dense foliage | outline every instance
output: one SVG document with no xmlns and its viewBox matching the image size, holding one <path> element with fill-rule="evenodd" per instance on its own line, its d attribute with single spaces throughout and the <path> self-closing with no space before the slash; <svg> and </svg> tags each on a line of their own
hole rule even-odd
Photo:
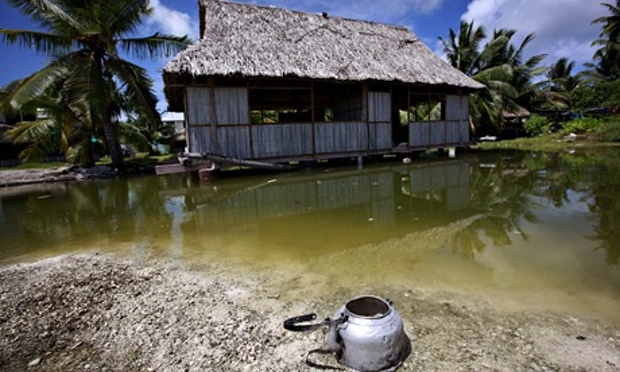
<svg viewBox="0 0 620 372">
<path fill-rule="evenodd" d="M 547 66 L 541 65 L 546 55 L 536 55 L 527 60 L 523 59 L 524 51 L 535 35 L 527 35 L 522 43 L 517 46 L 511 43 L 516 30 L 497 29 L 489 38 L 483 26 L 476 26 L 472 23 L 462 22 L 458 33 L 451 28 L 447 39 L 440 38 L 446 56 L 451 65 L 487 86 L 487 90 L 471 95 L 471 116 L 472 130 L 484 133 L 501 133 L 512 113 L 535 112 L 556 114 L 560 112 L 579 112 L 592 108 L 620 108 L 620 0 L 616 0 L 615 4 L 605 3 L 599 4 L 608 10 L 609 15 L 593 20 L 593 24 L 602 26 L 599 38 L 591 44 L 598 46 L 592 63 L 586 64 L 586 70 L 576 73 L 575 62 L 562 58 Z M 524 131 L 530 135 L 543 134 L 546 130 L 544 120 L 534 115 L 531 120 L 524 123 Z M 558 119 L 549 115 L 548 120 L 553 121 Z"/>
<path fill-rule="evenodd" d="M 533 115 L 525 121 L 524 125 L 524 129 L 527 134 L 531 136 L 536 136 L 548 132 L 549 128 L 551 124 L 549 120 L 544 116 L 537 115 Z"/>
</svg>

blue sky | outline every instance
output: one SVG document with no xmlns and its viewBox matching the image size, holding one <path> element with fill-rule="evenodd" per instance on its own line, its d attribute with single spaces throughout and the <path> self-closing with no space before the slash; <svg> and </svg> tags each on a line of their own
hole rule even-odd
<svg viewBox="0 0 620 372">
<path fill-rule="evenodd" d="M 270 5 L 291 9 L 318 13 L 326 11 L 331 15 L 407 26 L 434 51 L 441 52 L 438 36 L 447 37 L 450 28 L 457 30 L 461 20 L 471 21 L 484 26 L 490 34 L 495 28 L 509 28 L 518 30 L 517 38 L 521 38 L 530 33 L 536 33 L 535 41 L 525 50 L 528 55 L 544 53 L 548 55 L 545 64 L 551 64 L 561 57 L 568 57 L 580 66 L 586 62 L 590 62 L 594 51 L 590 44 L 599 34 L 600 26 L 591 24 L 591 20 L 607 14 L 597 0 L 337 0 L 237 0 L 243 2 Z M 136 36 L 146 36 L 156 31 L 178 35 L 188 34 L 196 40 L 198 31 L 198 15 L 197 0 L 151 0 L 151 5 L 154 9 L 153 16 L 146 20 Z M 18 46 L 10 46 L 0 41 L 0 86 L 29 75 L 45 65 L 47 58 Z M 0 0 L 0 28 L 15 29 L 34 29 L 30 20 L 11 8 L 4 0 Z M 160 100 L 158 108 L 163 111 L 167 107 L 162 92 L 161 72 L 166 60 L 145 60 L 137 62 L 148 69 L 156 82 L 155 89 Z"/>
</svg>

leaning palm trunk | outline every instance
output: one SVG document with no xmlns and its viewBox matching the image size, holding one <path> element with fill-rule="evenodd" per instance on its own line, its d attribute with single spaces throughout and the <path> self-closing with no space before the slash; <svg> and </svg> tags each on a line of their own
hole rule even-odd
<svg viewBox="0 0 620 372">
<path fill-rule="evenodd" d="M 116 127 L 107 116 L 103 121 L 102 125 L 107 148 L 113 166 L 118 169 L 124 169 L 124 160 L 122 151 L 120 145 L 117 132 Z"/>
<path fill-rule="evenodd" d="M 95 165 L 95 159 L 93 145 L 89 137 L 84 143 L 84 160 L 83 162 L 86 167 L 91 167 Z"/>
</svg>

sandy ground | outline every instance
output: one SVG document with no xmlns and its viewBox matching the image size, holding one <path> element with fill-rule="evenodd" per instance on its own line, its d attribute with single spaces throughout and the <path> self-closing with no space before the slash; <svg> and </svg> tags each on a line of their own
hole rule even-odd
<svg viewBox="0 0 620 372">
<path fill-rule="evenodd" d="M 320 317 L 330 315 L 348 299 L 360 295 L 355 288 L 338 288 L 329 298 L 295 297 L 270 283 L 262 273 L 241 273 L 224 266 L 185 267 L 173 262 L 137 262 L 109 256 L 94 254 L 65 256 L 0 269 L 0 370 L 66 371 L 79 370 L 115 371 L 127 370 L 144 371 L 312 371 L 305 363 L 307 351 L 325 346 L 325 332 L 293 333 L 283 329 L 282 321 L 291 316 L 317 311 Z M 378 287 L 365 289 L 375 294 L 393 299 L 412 341 L 412 352 L 400 371 L 620 371 L 620 327 L 568 314 L 546 313 L 503 313 L 474 298 L 447 292 L 422 291 L 410 288 Z M 339 367 L 332 355 L 312 355 L 315 362 Z"/>
</svg>

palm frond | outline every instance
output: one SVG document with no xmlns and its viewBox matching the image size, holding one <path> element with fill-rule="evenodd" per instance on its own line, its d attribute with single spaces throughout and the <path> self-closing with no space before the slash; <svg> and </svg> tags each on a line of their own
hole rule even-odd
<svg viewBox="0 0 620 372">
<path fill-rule="evenodd" d="M 106 16 L 110 18 L 105 22 L 109 30 L 113 30 L 115 35 L 122 36 L 132 34 L 142 22 L 143 17 L 148 16 L 152 13 L 152 9 L 148 7 L 150 1 L 146 0 L 127 0 L 122 2 L 116 1 L 107 2 L 103 4 Z"/>
<path fill-rule="evenodd" d="M 60 83 L 69 73 L 65 60 L 60 59 L 51 63 L 42 69 L 36 72 L 30 76 L 17 82 L 7 96 L 7 101 L 12 108 L 19 110 L 23 106 L 37 97 L 42 95 L 51 87 Z"/>
<path fill-rule="evenodd" d="M 20 158 L 25 161 L 35 161 L 40 160 L 49 154 L 61 152 L 62 140 L 63 135 L 55 119 L 52 117 L 38 120 L 18 123 L 4 134 L 6 138 L 17 144 L 28 144 L 27 148 L 20 153 Z"/>
<path fill-rule="evenodd" d="M 69 107 L 81 107 L 84 111 L 80 119 L 94 128 L 100 126 L 107 111 L 111 99 L 110 95 L 113 90 L 109 85 L 113 82 L 106 82 L 101 73 L 101 68 L 97 63 L 97 61 L 89 58 L 82 58 L 82 62 L 74 68 L 71 75 L 66 80 L 63 87 L 65 94 L 65 101 Z"/>
<path fill-rule="evenodd" d="M 67 53 L 71 48 L 72 43 L 71 40 L 61 36 L 50 33 L 26 30 L 4 29 L 0 29 L 0 33 L 3 37 L 4 41 L 9 44 L 14 44 L 34 50 L 39 53 L 43 53 L 53 55 L 61 55 Z"/>
<path fill-rule="evenodd" d="M 119 41 L 122 49 L 129 54 L 134 55 L 139 58 L 143 59 L 148 57 L 151 58 L 168 57 L 177 53 L 183 50 L 191 43 L 191 39 L 186 36 L 181 37 L 156 33 L 151 36 L 143 38 L 137 38 L 123 39 Z"/>
<path fill-rule="evenodd" d="M 142 133 L 141 129 L 135 125 L 125 122 L 121 122 L 119 125 L 119 134 L 121 138 L 124 143 L 130 145 L 134 149 L 141 152 L 147 152 L 151 150 L 151 143 L 149 139 L 144 133 Z"/>
<path fill-rule="evenodd" d="M 23 14 L 29 17 L 43 26 L 49 26 L 51 20 L 58 20 L 68 24 L 75 24 L 75 18 L 64 9 L 65 2 L 53 0 L 7 0 L 8 4 L 17 9 Z"/>
<path fill-rule="evenodd" d="M 152 89 L 152 81 L 148 76 L 147 71 L 141 67 L 126 61 L 119 59 L 110 59 L 107 65 L 109 68 L 124 86 L 128 99 L 133 101 L 138 112 L 146 117 L 152 130 L 159 128 L 161 124 L 161 118 L 156 109 L 157 98 Z"/>
</svg>

